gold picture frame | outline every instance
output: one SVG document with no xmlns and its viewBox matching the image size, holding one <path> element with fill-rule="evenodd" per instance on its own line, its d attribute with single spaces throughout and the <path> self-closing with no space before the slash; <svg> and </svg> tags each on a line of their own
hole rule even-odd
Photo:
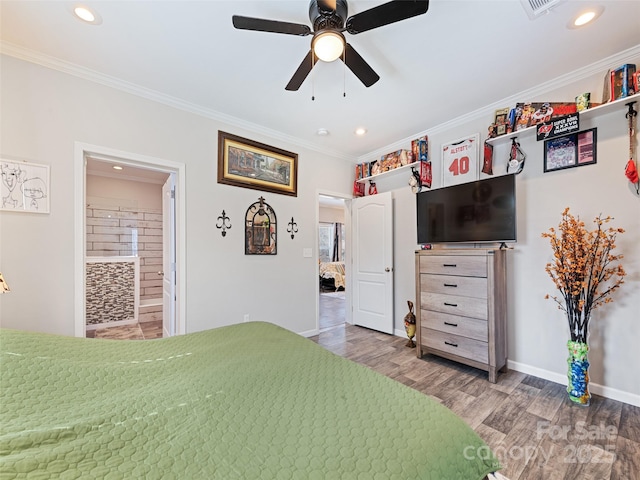
<svg viewBox="0 0 640 480">
<path fill-rule="evenodd" d="M 218 135 L 218 183 L 293 196 L 297 196 L 297 168 L 298 158 L 297 154 L 228 133 L 219 130 Z"/>
</svg>

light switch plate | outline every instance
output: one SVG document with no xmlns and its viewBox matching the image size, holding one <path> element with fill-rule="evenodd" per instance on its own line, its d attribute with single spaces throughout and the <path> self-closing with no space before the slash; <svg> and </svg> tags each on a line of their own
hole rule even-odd
<svg viewBox="0 0 640 480">
<path fill-rule="evenodd" d="M 311 258 L 312 256 L 312 248 L 303 248 L 303 257 L 307 258 Z"/>
</svg>

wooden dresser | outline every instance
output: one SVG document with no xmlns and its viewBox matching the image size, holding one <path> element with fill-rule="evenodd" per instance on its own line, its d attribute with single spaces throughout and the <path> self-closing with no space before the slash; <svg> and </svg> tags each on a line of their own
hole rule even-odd
<svg viewBox="0 0 640 480">
<path fill-rule="evenodd" d="M 415 252 L 416 283 L 416 323 L 417 355 L 420 359 L 424 353 L 434 354 L 487 371 L 490 382 L 496 383 L 497 370 L 506 371 L 507 354 L 506 295 L 506 249 L 466 249 L 419 250 Z"/>
</svg>

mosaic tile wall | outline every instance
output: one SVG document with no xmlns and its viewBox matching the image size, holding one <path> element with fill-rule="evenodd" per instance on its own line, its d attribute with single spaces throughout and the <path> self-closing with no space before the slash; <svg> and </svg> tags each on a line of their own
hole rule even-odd
<svg viewBox="0 0 640 480">
<path fill-rule="evenodd" d="M 136 314 L 135 307 L 135 281 L 136 265 L 134 261 L 126 262 L 87 262 L 86 269 L 86 325 L 92 325 L 134 319 Z"/>
</svg>

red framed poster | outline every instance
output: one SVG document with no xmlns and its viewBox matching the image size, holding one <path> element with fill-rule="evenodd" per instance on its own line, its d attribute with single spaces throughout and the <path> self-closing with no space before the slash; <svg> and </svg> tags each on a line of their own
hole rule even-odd
<svg viewBox="0 0 640 480">
<path fill-rule="evenodd" d="M 477 180 L 479 176 L 478 170 L 479 148 L 479 134 L 476 134 L 442 145 L 442 186 L 446 186 L 464 183 Z"/>
</svg>

